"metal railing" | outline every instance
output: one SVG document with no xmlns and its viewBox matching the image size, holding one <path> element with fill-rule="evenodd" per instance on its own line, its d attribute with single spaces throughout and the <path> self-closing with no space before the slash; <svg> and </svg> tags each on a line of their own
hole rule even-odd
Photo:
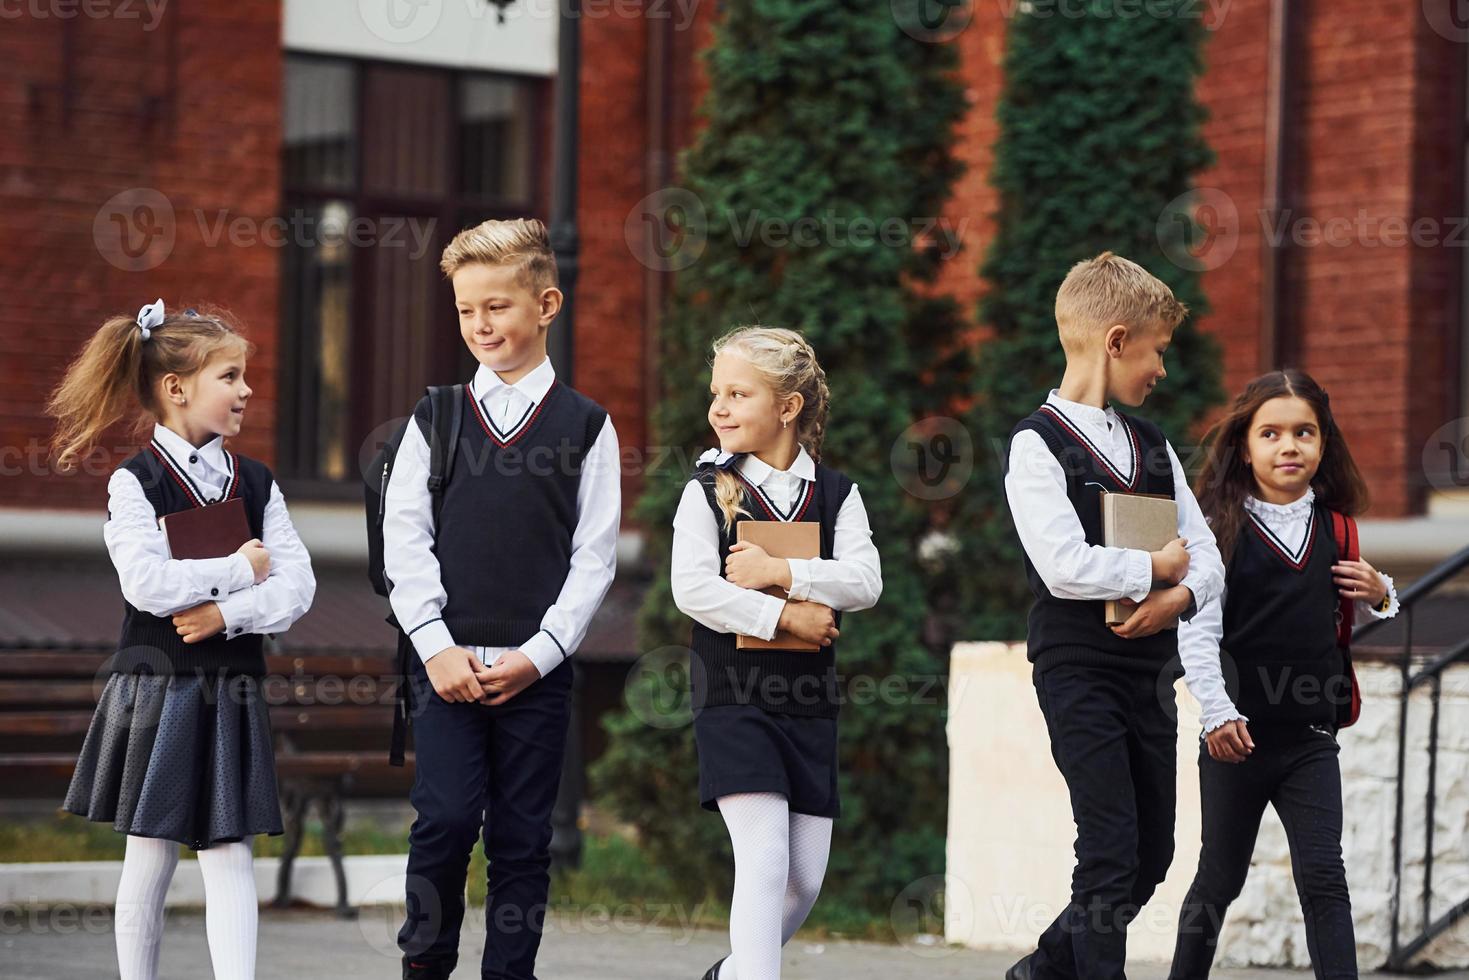
<svg viewBox="0 0 1469 980">
<path fill-rule="evenodd" d="M 1394 972 L 1417 972 L 1422 968 L 1410 962 L 1436 939 L 1469 913 L 1469 894 L 1436 918 L 1432 914 L 1434 891 L 1434 839 L 1439 743 L 1439 726 L 1442 676 L 1455 663 L 1469 662 L 1469 636 L 1415 670 L 1413 639 L 1414 616 L 1419 603 L 1469 566 L 1469 547 L 1465 547 L 1399 593 L 1400 613 L 1394 620 L 1372 620 L 1353 630 L 1353 645 L 1382 628 L 1385 623 L 1398 621 L 1403 629 L 1402 649 L 1398 659 L 1401 672 L 1394 821 L 1390 946 L 1385 969 Z M 1402 893 L 1404 873 L 1406 779 L 1409 707 L 1414 693 L 1427 686 L 1429 709 L 1423 850 L 1422 909 L 1416 936 L 1403 940 Z"/>
</svg>

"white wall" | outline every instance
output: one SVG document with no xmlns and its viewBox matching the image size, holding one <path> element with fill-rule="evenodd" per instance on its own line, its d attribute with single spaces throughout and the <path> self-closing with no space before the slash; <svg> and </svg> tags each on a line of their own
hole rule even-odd
<svg viewBox="0 0 1469 980">
<path fill-rule="evenodd" d="M 1023 644 L 969 643 L 955 646 L 952 659 L 948 735 L 951 755 L 946 930 L 948 940 L 976 947 L 1025 951 L 1068 900 L 1074 832 L 1065 786 L 1051 758 L 1045 724 L 1036 702 Z M 1374 969 L 1384 962 L 1388 947 L 1399 676 L 1395 667 L 1365 666 L 1359 669 L 1365 707 L 1360 724 L 1341 733 L 1345 812 L 1344 848 L 1361 968 Z M 1308 958 L 1283 829 L 1273 811 L 1267 811 L 1245 891 L 1229 910 L 1217 962 L 1223 966 L 1308 966 Z M 1461 666 L 1448 674 L 1443 687 L 1435 839 L 1435 918 L 1469 893 L 1469 670 Z M 1175 858 L 1168 878 L 1129 932 L 1129 961 L 1167 961 L 1173 950 L 1177 912 L 1196 869 L 1200 826 L 1198 784 L 1198 708 L 1179 681 L 1178 809 Z M 1409 771 L 1403 899 L 1407 927 L 1417 925 L 1421 910 L 1423 821 L 1428 719 L 1426 696 L 1410 712 Z M 1469 920 L 1431 946 L 1424 958 L 1441 966 L 1469 966 Z"/>
<path fill-rule="evenodd" d="M 550 76 L 556 71 L 557 7 L 555 0 L 516 0 L 505 12 L 505 23 L 499 23 L 497 9 L 484 0 L 284 0 L 283 44 L 287 49 L 379 59 L 433 64 L 437 66 Z"/>
</svg>

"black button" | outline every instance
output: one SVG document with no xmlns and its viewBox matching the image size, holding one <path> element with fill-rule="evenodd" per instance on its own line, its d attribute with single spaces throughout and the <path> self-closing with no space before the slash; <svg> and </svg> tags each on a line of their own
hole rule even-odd
<svg viewBox="0 0 1469 980">
<path fill-rule="evenodd" d="M 189 458 L 189 463 L 197 463 L 198 459 L 197 455 L 191 454 Z"/>
<path fill-rule="evenodd" d="M 237 626 L 233 632 L 237 635 L 242 632 L 242 628 L 238 627 Z"/>
<path fill-rule="evenodd" d="M 216 588 L 211 588 L 211 595 L 216 596 L 219 594 L 219 590 Z"/>
<path fill-rule="evenodd" d="M 208 503 L 212 504 L 217 503 L 219 498 L 213 497 L 208 499 Z"/>
</svg>

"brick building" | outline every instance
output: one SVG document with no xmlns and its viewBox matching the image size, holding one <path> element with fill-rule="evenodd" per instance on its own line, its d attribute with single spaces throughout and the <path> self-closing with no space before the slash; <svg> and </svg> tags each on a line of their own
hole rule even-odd
<svg viewBox="0 0 1469 980">
<path fill-rule="evenodd" d="M 117 605 L 100 576 L 97 623 L 80 625 L 27 564 L 35 553 L 98 560 L 106 473 L 132 450 L 124 434 L 82 474 L 54 475 L 44 461 L 44 398 L 83 338 L 108 314 L 152 301 L 225 304 L 243 319 L 259 349 L 249 367 L 255 398 L 238 449 L 272 464 L 325 576 L 300 644 L 329 646 L 363 617 L 359 470 L 364 449 L 426 382 L 471 373 L 436 264 L 439 248 L 458 228 L 491 215 L 548 212 L 556 22 L 553 0 L 519 0 L 502 17 L 484 0 L 202 0 L 186 4 L 30 0 L 1 7 L 0 276 L 9 300 L 0 309 L 0 536 L 11 583 L 52 616 L 0 615 L 0 647 L 36 646 L 62 638 L 106 645 Z M 1200 96 L 1212 114 L 1205 131 L 1219 162 L 1200 178 L 1202 218 L 1216 233 L 1196 255 L 1213 311 L 1201 324 L 1222 341 L 1228 389 L 1282 362 L 1306 367 L 1325 384 L 1377 498 L 1365 544 L 1375 558 L 1421 569 L 1467 541 L 1458 419 L 1469 414 L 1464 273 L 1466 39 L 1448 4 L 1223 0 L 1197 6 L 1211 32 Z M 629 223 L 645 196 L 674 182 L 673 157 L 691 138 L 701 83 L 696 59 L 717 3 L 583 0 L 579 200 L 580 264 L 574 337 L 553 336 L 557 370 L 612 411 L 624 447 L 646 447 L 656 390 L 657 320 L 668 277 L 639 261 Z M 972 310 L 983 287 L 977 275 L 997 204 L 988 181 L 1008 3 L 974 0 L 949 10 L 971 108 L 959 128 L 959 154 L 969 165 L 947 210 L 965 245 L 938 284 Z M 632 657 L 632 594 L 615 598 L 586 660 Z M 637 497 L 636 465 L 625 471 L 625 501 Z M 637 528 L 628 522 L 626 556 L 637 556 Z"/>
</svg>

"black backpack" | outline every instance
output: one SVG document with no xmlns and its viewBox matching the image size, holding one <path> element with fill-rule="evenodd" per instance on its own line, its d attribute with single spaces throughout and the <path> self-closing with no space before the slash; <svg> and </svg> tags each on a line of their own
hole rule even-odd
<svg viewBox="0 0 1469 980">
<path fill-rule="evenodd" d="M 437 532 L 445 484 L 452 472 L 463 414 L 462 385 L 427 387 L 431 423 L 429 436 L 430 464 L 427 486 L 432 496 L 434 523 Z M 365 481 L 365 493 L 368 546 L 368 575 L 376 594 L 387 597 L 391 586 L 384 573 L 383 523 L 386 493 L 396 455 L 408 426 L 417 422 L 411 415 L 388 441 L 370 464 Z M 397 626 L 395 619 L 390 616 L 388 620 Z"/>
</svg>

